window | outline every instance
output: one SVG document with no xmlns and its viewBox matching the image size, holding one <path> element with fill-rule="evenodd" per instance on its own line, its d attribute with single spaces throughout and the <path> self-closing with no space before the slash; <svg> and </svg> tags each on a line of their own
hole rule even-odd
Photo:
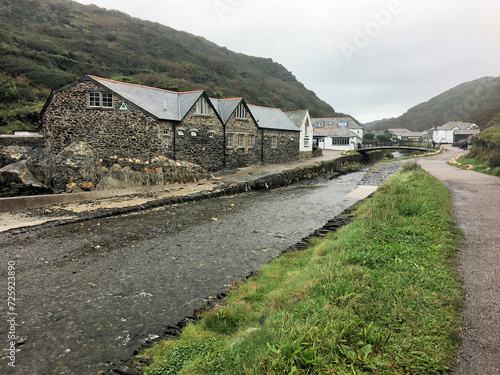
<svg viewBox="0 0 500 375">
<path fill-rule="evenodd" d="M 113 97 L 111 93 L 103 93 L 101 94 L 102 98 L 102 107 L 108 108 L 112 108 L 113 106 Z"/>
<path fill-rule="evenodd" d="M 170 136 L 170 130 L 168 129 L 163 129 L 161 133 L 163 135 L 161 136 L 168 137 Z"/>
<path fill-rule="evenodd" d="M 247 113 L 246 109 L 243 104 L 244 103 L 240 103 L 237 108 L 236 111 L 236 119 L 247 119 Z"/>
<path fill-rule="evenodd" d="M 324 122 L 315 122 L 314 127 L 324 127 Z"/>
<path fill-rule="evenodd" d="M 177 135 L 182 136 L 184 136 L 185 132 L 184 134 L 184 130 L 177 130 Z"/>
<path fill-rule="evenodd" d="M 332 137 L 332 145 L 342 146 L 349 145 L 349 138 L 339 137 Z"/>
<path fill-rule="evenodd" d="M 244 135 L 242 134 L 238 134 L 238 146 L 239 148 L 243 148 L 244 146 Z"/>
<path fill-rule="evenodd" d="M 309 147 L 309 138 L 304 138 L 304 147 Z"/>
<path fill-rule="evenodd" d="M 228 148 L 232 148 L 234 144 L 234 135 L 232 133 L 228 133 L 227 136 L 227 141 L 226 139 L 227 145 Z"/>
<path fill-rule="evenodd" d="M 255 147 L 255 135 L 248 135 L 248 147 L 251 148 Z"/>
<path fill-rule="evenodd" d="M 277 148 L 277 136 L 272 136 L 271 139 L 271 148 Z"/>
<path fill-rule="evenodd" d="M 112 108 L 113 106 L 113 96 L 111 93 L 101 92 L 97 92 L 93 91 L 95 92 L 89 92 L 89 107 L 96 108 Z"/>
<path fill-rule="evenodd" d="M 198 131 L 196 130 L 192 130 L 191 129 L 190 134 L 192 137 L 197 137 L 198 135 Z"/>
<path fill-rule="evenodd" d="M 340 127 L 346 127 L 347 126 L 347 122 L 339 122 L 338 125 Z"/>
<path fill-rule="evenodd" d="M 203 96 L 196 102 L 195 109 L 195 114 L 197 115 L 210 116 L 211 112 L 210 106 Z"/>
</svg>

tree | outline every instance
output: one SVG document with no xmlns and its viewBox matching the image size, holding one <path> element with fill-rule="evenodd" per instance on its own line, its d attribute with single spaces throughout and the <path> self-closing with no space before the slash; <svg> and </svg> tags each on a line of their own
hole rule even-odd
<svg viewBox="0 0 500 375">
<path fill-rule="evenodd" d="M 373 141 L 373 140 L 375 137 L 376 136 L 372 133 L 367 133 L 363 135 L 363 141 L 365 142 L 369 142 Z"/>
</svg>

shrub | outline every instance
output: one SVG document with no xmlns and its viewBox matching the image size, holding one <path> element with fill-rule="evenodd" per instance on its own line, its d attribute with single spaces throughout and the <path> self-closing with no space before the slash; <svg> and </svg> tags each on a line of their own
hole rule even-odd
<svg viewBox="0 0 500 375">
<path fill-rule="evenodd" d="M 488 166 L 492 168 L 500 167 L 500 151 L 494 151 L 490 153 L 488 157 Z"/>
</svg>

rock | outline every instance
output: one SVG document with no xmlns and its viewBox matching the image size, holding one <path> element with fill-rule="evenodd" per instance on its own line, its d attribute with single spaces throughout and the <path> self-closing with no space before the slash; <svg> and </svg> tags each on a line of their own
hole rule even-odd
<svg viewBox="0 0 500 375">
<path fill-rule="evenodd" d="M 49 187 L 35 178 L 28 168 L 26 159 L 18 162 L 8 165 L 0 169 L 0 197 L 9 197 L 23 195 L 34 195 L 49 194 L 53 192 Z"/>
</svg>

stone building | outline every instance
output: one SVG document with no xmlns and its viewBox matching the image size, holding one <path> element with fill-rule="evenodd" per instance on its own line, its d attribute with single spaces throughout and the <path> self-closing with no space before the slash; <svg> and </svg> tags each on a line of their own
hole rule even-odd
<svg viewBox="0 0 500 375">
<path fill-rule="evenodd" d="M 195 163 L 209 171 L 221 170 L 224 166 L 224 124 L 204 91 L 183 92 L 179 93 L 91 76 L 86 76 L 81 79 L 57 90 L 51 94 L 42 111 L 42 134 L 45 140 L 45 151 L 51 155 L 56 155 L 73 143 L 84 143 L 96 152 L 99 158 L 130 158 L 144 161 L 158 156 Z"/>
<path fill-rule="evenodd" d="M 212 104 L 222 119 L 225 129 L 225 166 L 230 169 L 243 167 L 258 164 L 262 161 L 262 132 L 257 125 L 257 123 L 243 98 L 234 98 L 230 99 L 211 99 Z"/>
<path fill-rule="evenodd" d="M 297 160 L 300 158 L 299 144 L 300 140 L 300 130 L 281 109 L 248 105 L 249 110 L 256 121 L 258 126 L 262 131 L 262 163 L 276 163 Z"/>
</svg>

